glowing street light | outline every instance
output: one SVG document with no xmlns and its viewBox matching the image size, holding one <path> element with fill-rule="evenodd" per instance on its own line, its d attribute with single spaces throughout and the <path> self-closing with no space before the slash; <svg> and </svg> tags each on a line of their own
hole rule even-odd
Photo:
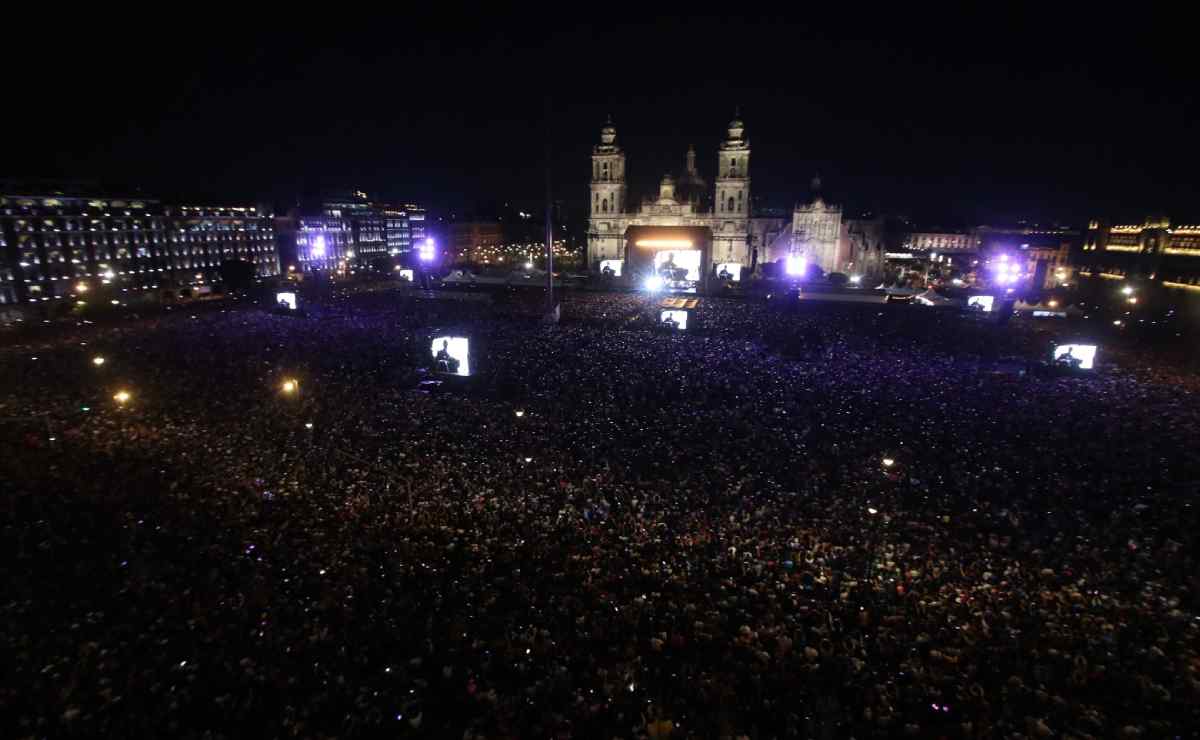
<svg viewBox="0 0 1200 740">
<path fill-rule="evenodd" d="M 291 379 L 286 379 L 282 384 L 281 389 L 286 394 L 292 394 L 296 392 L 299 386 L 298 381 Z"/>
<path fill-rule="evenodd" d="M 867 510 L 869 514 L 874 515 L 878 513 L 877 509 L 872 507 L 868 507 Z"/>
<path fill-rule="evenodd" d="M 102 356 L 97 356 L 92 359 L 92 364 L 98 367 L 106 363 L 106 359 Z"/>
<path fill-rule="evenodd" d="M 518 418 L 522 418 L 525 414 L 526 413 L 522 410 L 516 410 L 514 415 Z"/>
<path fill-rule="evenodd" d="M 90 288 L 85 282 L 80 282 L 75 285 L 76 292 L 81 293 L 85 293 Z"/>
<path fill-rule="evenodd" d="M 805 257 L 800 255 L 788 255 L 785 266 L 787 275 L 798 276 L 805 274 L 807 270 L 807 261 Z"/>
<path fill-rule="evenodd" d="M 1135 304 L 1138 302 L 1138 298 L 1135 296 L 1130 296 L 1127 298 L 1127 302 L 1131 304 Z"/>
<path fill-rule="evenodd" d="M 1134 291 L 1133 287 L 1129 285 L 1122 286 L 1122 293 L 1127 296 L 1132 295 Z"/>
<path fill-rule="evenodd" d="M 895 463 L 894 459 L 887 457 L 882 458 L 882 463 L 884 467 L 892 467 Z"/>
<path fill-rule="evenodd" d="M 120 404 L 124 404 L 131 399 L 131 395 L 128 391 L 124 390 L 120 390 L 113 396 L 114 400 Z"/>
</svg>

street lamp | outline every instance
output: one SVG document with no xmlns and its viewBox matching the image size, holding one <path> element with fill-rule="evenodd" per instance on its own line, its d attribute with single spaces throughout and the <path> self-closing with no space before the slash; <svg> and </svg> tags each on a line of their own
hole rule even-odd
<svg viewBox="0 0 1200 740">
<path fill-rule="evenodd" d="M 120 404 L 124 404 L 131 399 L 131 395 L 128 391 L 124 390 L 120 390 L 113 396 L 114 400 Z"/>
<path fill-rule="evenodd" d="M 298 381 L 289 378 L 283 382 L 281 388 L 284 393 L 290 395 L 298 391 L 299 386 Z"/>
<path fill-rule="evenodd" d="M 1127 296 L 1132 295 L 1134 291 L 1133 287 L 1129 285 L 1125 285 L 1122 289 L 1122 293 Z"/>
<path fill-rule="evenodd" d="M 103 365 L 107 360 L 102 356 L 97 356 L 92 359 L 92 364 L 98 367 Z"/>
</svg>

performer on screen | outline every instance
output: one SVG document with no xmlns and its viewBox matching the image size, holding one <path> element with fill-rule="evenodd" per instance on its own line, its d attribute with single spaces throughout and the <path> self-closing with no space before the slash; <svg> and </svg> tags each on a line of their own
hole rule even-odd
<svg viewBox="0 0 1200 740">
<path fill-rule="evenodd" d="M 1081 359 L 1073 355 L 1073 347 L 1068 347 L 1066 352 L 1059 356 L 1058 361 L 1060 364 L 1071 369 L 1079 369 L 1082 363 Z"/>
<path fill-rule="evenodd" d="M 457 373 L 460 364 L 458 360 L 451 355 L 448 350 L 448 340 L 444 340 L 442 348 L 438 352 L 435 358 L 436 364 L 439 370 L 449 373 Z"/>
</svg>

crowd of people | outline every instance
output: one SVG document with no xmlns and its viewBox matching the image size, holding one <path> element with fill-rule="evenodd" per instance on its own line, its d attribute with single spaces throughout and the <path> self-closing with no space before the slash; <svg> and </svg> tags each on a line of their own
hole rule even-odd
<svg viewBox="0 0 1200 740">
<path fill-rule="evenodd" d="M 1200 726 L 1199 409 L 1195 382 L 1161 367 L 1105 366 L 1094 372 L 1038 375 L 1014 369 L 1004 358 L 1047 359 L 1046 338 L 1017 321 L 1002 328 L 975 317 L 899 306 L 766 303 L 703 298 L 684 331 L 662 331 L 655 301 L 640 295 L 566 294 L 558 324 L 546 324 L 520 303 L 422 298 L 390 291 L 334 296 L 303 318 L 233 304 L 20 340 L 0 349 L 1 666 L 0 735 L 5 737 L 350 738 L 354 737 L 539 738 L 1138 738 L 1187 736 Z M 472 378 L 439 375 L 430 341 L 445 334 L 470 338 Z"/>
</svg>

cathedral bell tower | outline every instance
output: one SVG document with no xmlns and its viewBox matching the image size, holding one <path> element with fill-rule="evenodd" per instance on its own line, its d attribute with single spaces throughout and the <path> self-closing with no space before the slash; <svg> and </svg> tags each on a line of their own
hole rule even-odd
<svg viewBox="0 0 1200 740">
<path fill-rule="evenodd" d="M 713 211 L 714 233 L 714 260 L 720 262 L 730 261 L 748 264 L 748 241 L 750 210 L 750 185 L 749 170 L 750 148 L 748 139 L 744 137 L 744 125 L 737 113 L 727 128 L 727 138 L 719 145 L 717 175 L 715 183 L 715 199 Z"/>
<path fill-rule="evenodd" d="M 588 262 L 593 264 L 603 259 L 621 259 L 624 214 L 626 207 L 625 154 L 616 143 L 616 130 L 610 118 L 601 130 L 600 143 L 593 147 L 590 189 L 591 202 L 590 207 L 588 247 Z"/>
<path fill-rule="evenodd" d="M 749 191 L 750 184 L 749 173 L 750 148 L 748 140 L 743 137 L 744 124 L 736 115 L 727 128 L 727 139 L 720 144 L 718 159 L 718 170 L 715 214 L 723 218 L 733 216 L 748 219 L 750 210 Z"/>
</svg>

